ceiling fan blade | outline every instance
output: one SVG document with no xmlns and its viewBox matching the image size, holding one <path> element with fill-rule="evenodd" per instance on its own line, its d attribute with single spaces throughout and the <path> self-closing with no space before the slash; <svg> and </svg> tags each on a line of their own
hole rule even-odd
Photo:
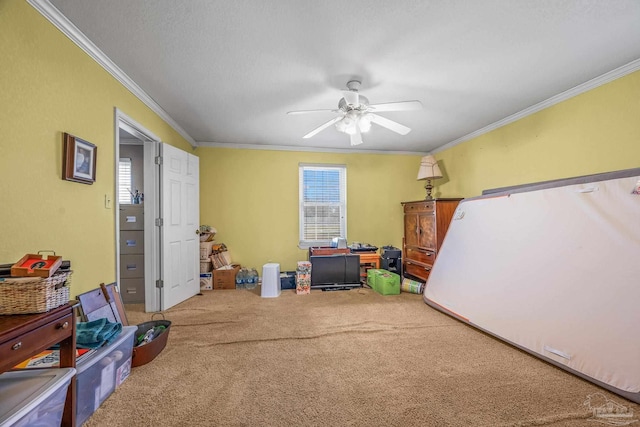
<svg viewBox="0 0 640 427">
<path fill-rule="evenodd" d="M 359 105 L 359 95 L 357 91 L 345 90 L 346 91 L 342 91 L 344 99 L 348 105 L 352 105 L 355 106 Z"/>
<path fill-rule="evenodd" d="M 303 136 L 304 140 L 312 137 L 323 130 L 337 122 L 343 119 L 342 115 L 337 117 L 321 125 L 313 130 L 307 134 Z"/>
<path fill-rule="evenodd" d="M 381 126 L 391 130 L 401 135 L 405 135 L 411 131 L 411 129 L 401 124 L 383 117 L 376 114 L 371 114 L 371 121 Z"/>
<path fill-rule="evenodd" d="M 418 110 L 422 109 L 422 105 L 420 101 L 416 100 L 409 101 L 394 102 L 386 103 L 369 105 L 368 110 L 374 112 L 397 111 L 403 111 Z"/>
<path fill-rule="evenodd" d="M 356 126 L 356 131 L 355 133 L 350 135 L 350 142 L 351 146 L 354 146 L 359 145 L 363 143 L 362 136 L 360 130 L 358 126 Z"/>
<path fill-rule="evenodd" d="M 304 110 L 288 111 L 287 114 L 290 115 L 305 114 L 309 113 L 324 112 L 333 112 L 335 113 L 340 111 L 341 110 L 331 109 L 315 109 L 313 110 Z"/>
</svg>

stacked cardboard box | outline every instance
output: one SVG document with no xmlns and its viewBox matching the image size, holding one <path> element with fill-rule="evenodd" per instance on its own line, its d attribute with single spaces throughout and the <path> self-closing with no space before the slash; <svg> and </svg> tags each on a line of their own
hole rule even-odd
<svg viewBox="0 0 640 427">
<path fill-rule="evenodd" d="M 212 271 L 207 273 L 200 273 L 200 290 L 203 291 L 207 290 L 205 291 L 213 290 L 213 275 Z"/>
<path fill-rule="evenodd" d="M 208 260 L 212 252 L 212 246 L 216 243 L 213 241 L 209 242 L 200 242 L 200 260 Z"/>
<path fill-rule="evenodd" d="M 212 247 L 214 243 L 213 241 L 209 242 L 200 242 L 200 273 L 203 274 L 209 273 L 212 269 L 212 264 L 210 258 Z M 202 284 L 201 287 L 202 289 Z"/>
<path fill-rule="evenodd" d="M 308 261 L 300 261 L 297 263 L 296 276 L 296 294 L 310 294 L 311 282 L 311 263 Z"/>
<path fill-rule="evenodd" d="M 214 269 L 218 269 L 223 268 L 232 264 L 231 257 L 225 244 L 221 243 L 222 244 L 214 244 L 212 247 L 212 251 L 210 257 Z"/>
</svg>

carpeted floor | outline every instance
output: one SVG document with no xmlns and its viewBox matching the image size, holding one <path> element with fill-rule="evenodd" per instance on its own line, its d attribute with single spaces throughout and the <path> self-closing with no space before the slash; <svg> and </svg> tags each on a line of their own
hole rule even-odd
<svg viewBox="0 0 640 427">
<path fill-rule="evenodd" d="M 106 426 L 484 426 L 602 426 L 584 403 L 588 397 L 613 400 L 639 415 L 632 420 L 640 419 L 640 406 L 582 380 L 463 324 L 425 305 L 420 295 L 404 293 L 398 296 L 382 296 L 365 288 L 328 292 L 314 291 L 309 295 L 297 295 L 292 291 L 284 291 L 279 298 L 262 299 L 259 288 L 253 291 L 213 291 L 193 298 L 165 312 L 172 325 L 166 349 L 151 363 L 134 369 L 128 379 L 103 404 L 85 425 L 89 427 Z M 139 306 L 127 306 L 129 321 L 133 324 L 149 320 L 152 316 Z"/>
</svg>

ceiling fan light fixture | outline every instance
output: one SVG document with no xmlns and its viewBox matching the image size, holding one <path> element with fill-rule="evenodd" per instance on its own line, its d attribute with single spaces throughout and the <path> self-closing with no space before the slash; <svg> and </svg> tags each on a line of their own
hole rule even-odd
<svg viewBox="0 0 640 427">
<path fill-rule="evenodd" d="M 350 135 L 351 145 L 358 145 L 362 143 L 361 134 L 370 131 L 373 122 L 382 127 L 401 135 L 405 135 L 410 132 L 410 128 L 399 123 L 376 114 L 377 112 L 418 110 L 422 108 L 421 102 L 416 100 L 392 102 L 381 104 L 370 104 L 367 98 L 359 94 L 360 81 L 352 80 L 347 83 L 347 90 L 342 91 L 343 97 L 338 101 L 338 110 L 306 110 L 290 111 L 286 114 L 298 114 L 331 111 L 340 115 L 324 123 L 302 137 L 310 138 L 333 124 L 337 131 Z"/>
<path fill-rule="evenodd" d="M 371 128 L 372 117 L 369 113 L 365 113 L 360 117 L 358 121 L 358 125 L 360 129 L 361 132 L 364 133 L 368 132 Z"/>
<path fill-rule="evenodd" d="M 370 113 L 362 113 L 354 111 L 350 111 L 344 118 L 336 123 L 335 126 L 338 131 L 350 135 L 354 135 L 359 128 L 360 133 L 365 133 L 370 131 L 373 117 Z"/>
<path fill-rule="evenodd" d="M 336 123 L 335 126 L 338 131 L 344 133 L 346 133 L 349 126 L 350 126 L 351 121 L 352 120 L 346 117 Z"/>
</svg>

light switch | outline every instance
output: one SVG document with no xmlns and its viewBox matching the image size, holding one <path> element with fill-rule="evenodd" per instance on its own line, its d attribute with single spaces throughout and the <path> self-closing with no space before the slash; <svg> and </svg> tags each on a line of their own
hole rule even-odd
<svg viewBox="0 0 640 427">
<path fill-rule="evenodd" d="M 109 195 L 107 194 L 105 194 L 104 202 L 105 204 L 105 209 L 111 209 L 112 205 L 112 201 Z"/>
</svg>

